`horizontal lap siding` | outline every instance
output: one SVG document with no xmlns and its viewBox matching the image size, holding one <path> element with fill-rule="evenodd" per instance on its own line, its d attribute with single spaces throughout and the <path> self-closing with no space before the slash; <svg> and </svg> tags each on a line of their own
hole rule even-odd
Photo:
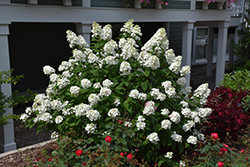
<svg viewBox="0 0 250 167">
<path fill-rule="evenodd" d="M 128 2 L 126 3 L 122 0 L 91 0 L 91 7 L 114 7 L 125 8 L 125 5 L 129 3 L 131 6 L 132 4 L 131 8 L 133 5 L 133 0 L 129 0 L 125 2 Z"/>
</svg>

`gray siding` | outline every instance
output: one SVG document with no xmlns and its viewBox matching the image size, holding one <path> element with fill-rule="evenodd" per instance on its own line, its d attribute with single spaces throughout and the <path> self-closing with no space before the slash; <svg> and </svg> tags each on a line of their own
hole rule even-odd
<svg viewBox="0 0 250 167">
<path fill-rule="evenodd" d="M 125 8 L 126 4 L 123 0 L 91 0 L 91 7 L 112 7 Z M 133 7 L 134 6 L 133 3 L 135 1 L 131 0 L 126 1 L 130 4 L 132 5 L 129 7 Z"/>
</svg>

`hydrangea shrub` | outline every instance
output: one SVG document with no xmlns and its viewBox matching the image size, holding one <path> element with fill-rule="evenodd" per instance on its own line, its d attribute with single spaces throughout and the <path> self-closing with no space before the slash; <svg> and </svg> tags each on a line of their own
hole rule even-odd
<svg viewBox="0 0 250 167">
<path fill-rule="evenodd" d="M 207 84 L 203 84 L 192 92 L 189 86 L 185 87 L 186 83 L 185 76 L 190 75 L 190 67 L 181 65 L 182 57 L 175 55 L 173 50 L 168 48 L 169 42 L 166 36 L 166 32 L 164 28 L 160 28 L 143 46 L 140 46 L 140 38 L 142 34 L 139 26 L 133 24 L 133 20 L 129 20 L 121 29 L 120 37 L 118 41 L 112 40 L 112 33 L 111 24 L 101 27 L 98 23 L 94 22 L 92 26 L 92 43 L 89 49 L 88 45 L 82 36 L 78 36 L 71 31 L 67 30 L 67 40 L 72 51 L 73 56 L 67 61 L 63 61 L 59 67 L 57 74 L 55 69 L 47 65 L 43 67 L 44 74 L 51 78 L 45 94 L 39 94 L 35 97 L 33 105 L 26 109 L 26 113 L 22 114 L 20 119 L 30 125 L 39 124 L 39 128 L 47 127 L 48 130 L 54 131 L 53 137 L 59 136 L 66 136 L 74 130 L 78 139 L 83 139 L 89 143 L 98 145 L 107 135 L 113 138 L 109 146 L 115 146 L 116 151 L 130 152 L 136 149 L 138 158 L 142 158 L 151 163 L 167 164 L 171 164 L 174 158 L 178 160 L 180 154 L 185 148 L 190 149 L 194 148 L 198 141 L 203 140 L 204 136 L 200 131 L 202 125 L 204 121 L 213 111 L 209 108 L 202 108 L 207 101 L 210 91 Z M 35 118 L 30 116 L 35 114 Z"/>
</svg>

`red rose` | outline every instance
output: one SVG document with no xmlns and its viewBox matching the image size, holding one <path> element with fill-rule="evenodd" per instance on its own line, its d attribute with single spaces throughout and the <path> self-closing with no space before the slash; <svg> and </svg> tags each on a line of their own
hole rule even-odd
<svg viewBox="0 0 250 167">
<path fill-rule="evenodd" d="M 119 154 L 122 156 L 124 156 L 124 153 L 122 152 Z"/>
<path fill-rule="evenodd" d="M 38 163 L 39 159 L 39 158 L 37 158 L 36 160 Z"/>
<path fill-rule="evenodd" d="M 111 143 L 112 138 L 110 136 L 106 136 L 105 141 L 109 143 Z"/>
<path fill-rule="evenodd" d="M 132 159 L 133 155 L 131 153 L 127 155 L 127 157 L 130 161 Z"/>
<path fill-rule="evenodd" d="M 228 150 L 224 147 L 219 150 L 222 152 L 226 152 Z"/>
<path fill-rule="evenodd" d="M 246 157 L 246 160 L 248 160 L 248 157 Z"/>
<path fill-rule="evenodd" d="M 82 165 L 85 166 L 88 164 L 85 162 L 83 162 Z"/>
<path fill-rule="evenodd" d="M 120 120 L 118 120 L 118 123 L 122 123 L 122 121 Z"/>
<path fill-rule="evenodd" d="M 227 149 L 228 147 L 228 145 L 227 144 L 223 144 L 223 147 L 224 145 Z"/>
<path fill-rule="evenodd" d="M 53 160 L 51 158 L 47 161 L 51 162 Z"/>
<path fill-rule="evenodd" d="M 80 149 L 76 150 L 76 152 L 77 156 L 81 156 L 83 152 L 83 150 Z"/>
<path fill-rule="evenodd" d="M 242 149 L 241 151 L 243 154 L 244 150 L 244 149 Z"/>
<path fill-rule="evenodd" d="M 217 139 L 219 137 L 217 133 L 211 133 L 211 137 L 214 139 Z"/>
<path fill-rule="evenodd" d="M 218 167 L 223 167 L 224 163 L 223 162 L 219 162 L 217 163 Z"/>
</svg>

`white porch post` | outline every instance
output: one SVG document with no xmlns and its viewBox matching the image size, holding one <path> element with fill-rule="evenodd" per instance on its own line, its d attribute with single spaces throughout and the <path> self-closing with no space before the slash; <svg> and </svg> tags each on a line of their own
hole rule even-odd
<svg viewBox="0 0 250 167">
<path fill-rule="evenodd" d="M 212 71 L 213 57 L 213 40 L 214 32 L 214 28 L 210 27 L 209 28 L 209 35 L 208 39 L 207 52 L 207 76 L 211 76 L 212 75 Z"/>
<path fill-rule="evenodd" d="M 219 29 L 218 34 L 218 46 L 216 62 L 216 73 L 215 86 L 218 86 L 218 82 L 219 83 L 222 81 L 224 72 L 225 72 L 225 63 L 226 51 L 227 39 L 227 35 L 229 24 L 230 23 L 226 21 L 224 22 L 219 22 L 218 25 Z"/>
<path fill-rule="evenodd" d="M 82 0 L 82 6 L 87 7 L 91 7 L 91 0 Z"/>
<path fill-rule="evenodd" d="M 10 70 L 10 61 L 8 41 L 9 29 L 9 25 L 7 24 L 0 24 L 0 52 L 1 50 L 0 59 L 0 71 L 5 71 Z M 14 131 L 13 120 L 11 119 L 7 121 L 10 123 L 4 126 L 0 126 L 0 152 L 5 152 L 16 149 L 16 144 L 14 140 Z M 1 84 L 0 87 L 0 92 L 1 90 L 4 94 L 5 95 L 9 96 L 13 93 L 12 92 L 11 84 Z M 13 110 L 12 108 L 8 108 L 5 114 L 7 115 L 9 114 L 13 114 Z"/>
<path fill-rule="evenodd" d="M 191 66 L 191 60 L 192 44 L 192 40 L 194 25 L 195 21 L 190 21 L 188 22 L 183 22 L 182 25 L 183 34 L 182 35 L 182 51 L 183 61 L 183 65 L 187 65 Z M 186 86 L 189 86 L 190 84 L 190 75 L 189 75 L 185 77 L 187 81 Z"/>
<path fill-rule="evenodd" d="M 88 44 L 89 45 L 90 45 L 91 39 L 90 35 L 91 33 L 92 21 L 91 23 L 89 22 L 83 22 L 81 23 L 77 23 L 76 26 L 76 30 L 78 34 L 79 35 L 83 35 L 83 36 Z"/>
</svg>

